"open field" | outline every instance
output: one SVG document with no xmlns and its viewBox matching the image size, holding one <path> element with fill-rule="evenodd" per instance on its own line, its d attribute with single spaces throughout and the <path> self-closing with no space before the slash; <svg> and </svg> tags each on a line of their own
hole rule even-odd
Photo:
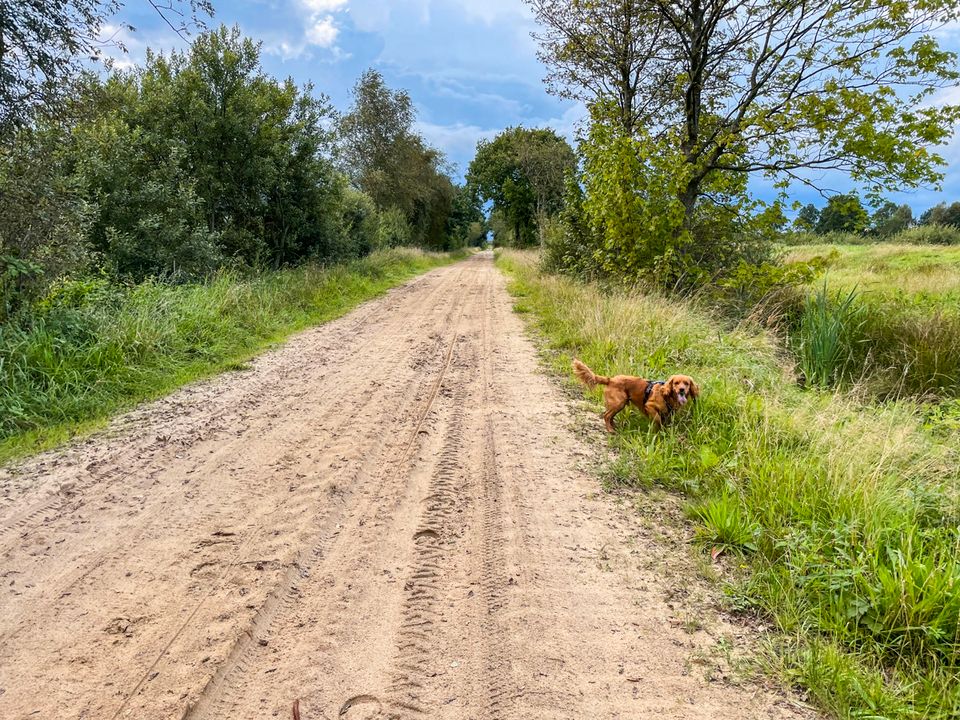
<svg viewBox="0 0 960 720">
<path fill-rule="evenodd" d="M 302 718 L 383 718 L 520 719 L 644 718 L 780 720 L 815 717 L 792 698 L 771 689 L 734 683 L 724 657 L 746 632 L 687 602 L 697 587 L 681 570 L 688 561 L 665 551 L 659 534 L 597 491 L 597 480 L 579 467 L 598 452 L 577 438 L 563 394 L 543 374 L 489 252 L 425 275 L 252 361 L 251 368 L 192 385 L 119 419 L 106 433 L 9 468 L 0 475 L 0 548 L 4 578 L 0 605 L 0 717 L 289 719 L 296 700 Z"/>
<path fill-rule="evenodd" d="M 809 245 L 788 247 L 784 258 L 786 262 L 807 261 L 815 257 L 829 258 L 828 271 L 830 281 L 844 287 L 858 287 L 863 291 L 887 297 L 908 297 L 912 302 L 941 303 L 960 303 L 960 246 L 884 244 L 863 245 Z"/>
<path fill-rule="evenodd" d="M 576 355 L 601 374 L 629 372 L 657 378 L 681 371 L 701 382 L 703 399 L 664 434 L 652 435 L 639 413 L 628 413 L 611 442 L 619 455 L 609 472 L 611 484 L 638 487 L 660 486 L 684 493 L 704 551 L 717 550 L 726 569 L 731 606 L 773 621 L 783 634 L 768 654 L 771 671 L 808 689 L 812 698 L 836 717 L 955 718 L 960 712 L 960 534 L 960 443 L 956 434 L 926 422 L 917 404 L 907 401 L 868 406 L 845 394 L 799 389 L 772 336 L 747 326 L 728 331 L 695 304 L 641 293 L 603 292 L 595 286 L 539 273 L 536 254 L 504 252 L 498 261 L 511 277 L 518 311 L 527 315 L 541 336 L 551 369 L 570 379 L 569 361 Z"/>
<path fill-rule="evenodd" d="M 404 249 L 379 252 L 350 263 L 325 267 L 311 265 L 244 278 L 225 273 L 206 283 L 171 286 L 153 282 L 130 287 L 100 282 L 76 282 L 56 287 L 23 322 L 0 325 L 0 461 L 57 444 L 77 433 L 103 425 L 111 415 L 142 400 L 158 397 L 190 381 L 224 370 L 241 368 L 258 351 L 300 329 L 336 317 L 413 276 L 463 256 Z"/>
<path fill-rule="evenodd" d="M 785 328 L 786 341 L 798 358 L 798 365 L 809 382 L 828 387 L 858 388 L 867 395 L 884 400 L 902 397 L 917 397 L 931 402 L 953 404 L 960 395 L 960 248 L 923 245 L 875 244 L 871 245 L 812 245 L 789 248 L 784 259 L 788 262 L 814 262 L 826 268 L 806 289 L 808 298 L 794 315 L 796 319 Z"/>
</svg>

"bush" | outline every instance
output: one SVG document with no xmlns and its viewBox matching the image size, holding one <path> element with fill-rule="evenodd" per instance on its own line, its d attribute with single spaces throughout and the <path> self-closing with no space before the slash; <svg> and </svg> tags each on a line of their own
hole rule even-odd
<svg viewBox="0 0 960 720">
<path fill-rule="evenodd" d="M 379 213 L 377 230 L 376 247 L 380 249 L 409 245 L 411 243 L 413 231 L 403 212 L 396 208 L 389 208 Z"/>
<path fill-rule="evenodd" d="M 947 225 L 920 225 L 905 230 L 892 238 L 890 242 L 908 244 L 960 245 L 960 228 Z"/>
<path fill-rule="evenodd" d="M 960 245 L 960 228 L 946 225 L 918 225 L 904 230 L 892 236 L 884 237 L 878 235 L 835 231 L 820 233 L 795 231 L 786 233 L 779 239 L 781 243 L 788 246 L 803 245 L 867 245 L 881 243 L 908 244 Z"/>
<path fill-rule="evenodd" d="M 48 284 L 62 275 L 86 271 L 96 260 L 88 239 L 92 208 L 84 199 L 84 188 L 67 170 L 70 145 L 70 136 L 61 130 L 40 128 L 20 131 L 10 147 L 0 147 L 0 323 L 43 293 Z"/>
</svg>

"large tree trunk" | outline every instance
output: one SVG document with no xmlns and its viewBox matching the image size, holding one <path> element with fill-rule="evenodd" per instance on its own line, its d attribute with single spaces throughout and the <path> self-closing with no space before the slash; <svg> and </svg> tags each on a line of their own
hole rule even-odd
<svg viewBox="0 0 960 720">
<path fill-rule="evenodd" d="M 693 220 L 696 203 L 699 194 L 700 180 L 695 181 L 691 181 L 679 195 L 679 199 L 684 209 L 684 213 L 683 222 L 680 231 L 688 231 L 692 229 Z"/>
</svg>

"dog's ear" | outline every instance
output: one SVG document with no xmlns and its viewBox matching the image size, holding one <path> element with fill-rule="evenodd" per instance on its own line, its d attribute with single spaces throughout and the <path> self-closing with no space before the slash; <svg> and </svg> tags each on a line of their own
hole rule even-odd
<svg viewBox="0 0 960 720">
<path fill-rule="evenodd" d="M 669 397 L 675 395 L 674 382 L 676 377 L 675 375 L 669 377 L 664 384 L 664 396 Z"/>
<path fill-rule="evenodd" d="M 690 395 L 693 400 L 698 400 L 700 393 L 700 389 L 697 383 L 691 379 L 690 382 Z"/>
</svg>

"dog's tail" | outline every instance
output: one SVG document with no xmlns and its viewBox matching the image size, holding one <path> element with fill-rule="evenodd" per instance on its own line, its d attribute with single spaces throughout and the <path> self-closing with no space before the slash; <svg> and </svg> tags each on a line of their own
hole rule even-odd
<svg viewBox="0 0 960 720">
<path fill-rule="evenodd" d="M 597 375 L 585 364 L 578 359 L 573 359 L 573 365 L 574 373 L 578 379 L 591 389 L 595 387 L 599 384 L 606 385 L 610 383 L 610 378 L 605 376 Z"/>
</svg>

